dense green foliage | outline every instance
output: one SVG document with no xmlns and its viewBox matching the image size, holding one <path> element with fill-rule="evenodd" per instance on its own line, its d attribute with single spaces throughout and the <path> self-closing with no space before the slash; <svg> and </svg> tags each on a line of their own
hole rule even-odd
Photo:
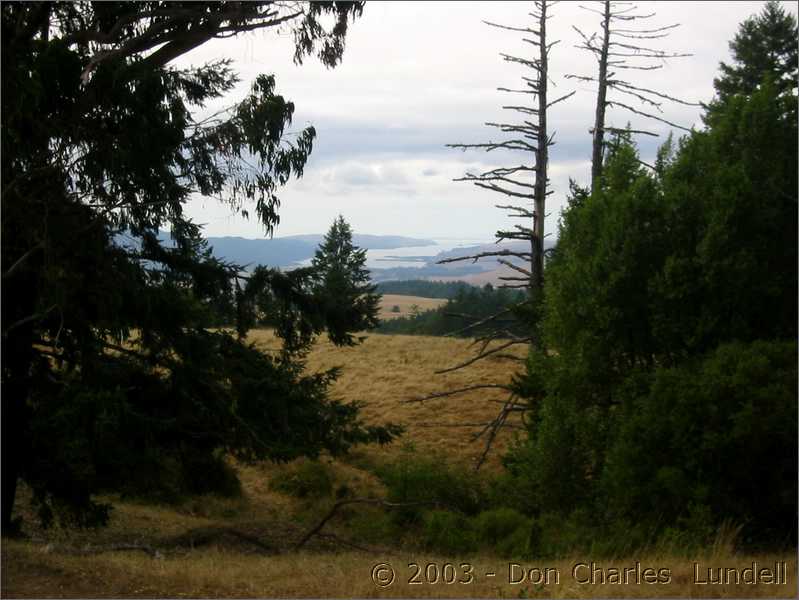
<svg viewBox="0 0 799 600">
<path fill-rule="evenodd" d="M 369 272 L 366 268 L 366 250 L 353 246 L 352 229 L 340 215 L 334 222 L 312 259 L 312 266 L 316 279 L 312 289 L 316 301 L 327 316 L 328 332 L 329 337 L 334 343 L 351 345 L 356 342 L 349 331 L 362 331 L 375 328 L 378 324 L 380 297 L 370 279 Z"/>
<path fill-rule="evenodd" d="M 744 24 L 733 46 L 737 66 L 725 68 L 717 98 L 705 116 L 707 128 L 661 148 L 654 171 L 644 168 L 628 135 L 617 135 L 608 150 L 603 178 L 591 195 L 576 187 L 562 220 L 559 242 L 547 269 L 542 327 L 547 346 L 556 353 L 532 352 L 518 391 L 530 401 L 529 436 L 505 459 L 525 511 L 542 523 L 555 518 L 596 540 L 608 540 L 621 528 L 635 547 L 660 539 L 679 540 L 683 547 L 707 542 L 726 520 L 743 527 L 742 542 L 776 545 L 796 543 L 797 487 L 797 124 L 795 76 L 787 100 L 784 73 L 771 67 L 795 61 L 795 20 L 792 46 L 771 62 L 752 58 L 772 52 L 768 22 L 781 17 L 771 3 L 759 17 Z"/>
<path fill-rule="evenodd" d="M 360 3 L 328 2 L 301 5 L 295 14 L 267 3 L 10 3 L 2 5 L 2 276 L 3 528 L 8 531 L 18 478 L 29 483 L 45 523 L 56 514 L 82 525 L 105 522 L 109 507 L 93 502 L 92 495 L 106 489 L 131 492 L 236 491 L 235 479 L 222 462 L 229 453 L 246 461 L 343 452 L 354 443 L 389 440 L 397 429 L 362 425 L 357 407 L 330 400 L 326 391 L 336 372 L 304 375 L 302 357 L 314 333 L 330 324 L 337 340 L 346 340 L 348 324 L 314 303 L 307 291 L 316 279 L 313 268 L 288 274 L 260 268 L 240 290 L 241 268 L 212 258 L 198 227 L 185 218 L 183 207 L 193 193 L 218 198 L 245 214 L 252 209 L 269 233 L 278 222 L 278 187 L 302 174 L 316 134 L 312 127 L 302 129 L 288 143 L 283 134 L 292 121 L 294 105 L 276 93 L 273 76 L 259 75 L 240 104 L 205 119 L 196 115 L 238 82 L 225 60 L 183 71 L 168 65 L 172 59 L 210 39 L 283 23 L 295 34 L 296 60 L 315 53 L 329 67 L 340 61 L 349 19 L 360 14 Z M 256 304 L 245 300 L 269 295 L 285 345 L 277 356 L 267 355 L 226 332 L 207 329 L 222 306 L 237 312 L 240 335 L 245 332 Z M 169 228 L 174 243 L 165 246 L 157 238 L 161 228 Z M 137 241 L 128 247 L 114 241 L 123 230 Z M 319 20 L 327 13 L 334 18 L 330 28 Z"/>
<path fill-rule="evenodd" d="M 316 499 L 329 497 L 333 493 L 334 477 L 325 464 L 317 460 L 308 460 L 295 465 L 289 470 L 272 479 L 270 483 L 270 489 L 285 493 L 298 498 Z"/>
<path fill-rule="evenodd" d="M 430 298 L 448 299 L 455 298 L 460 292 L 469 290 L 472 286 L 466 282 L 460 281 L 454 281 L 450 282 L 423 280 L 419 279 L 415 280 L 389 281 L 377 283 L 377 289 L 382 294 L 389 294 L 415 296 Z"/>
<path fill-rule="evenodd" d="M 286 351 L 301 354 L 308 349 L 313 339 L 325 330 L 335 345 L 352 345 L 357 342 L 351 333 L 371 329 L 376 326 L 380 299 L 365 267 L 366 251 L 353 245 L 351 228 L 340 216 L 333 224 L 316 251 L 310 267 L 293 269 L 286 272 L 260 266 L 256 267 L 249 276 L 241 275 L 236 280 L 236 305 L 217 303 L 212 316 L 219 325 L 236 325 L 242 338 L 249 328 L 257 326 L 271 327 L 282 340 Z"/>
<path fill-rule="evenodd" d="M 792 93 L 799 75 L 799 50 L 797 46 L 797 22 L 795 17 L 784 9 L 777 0 L 769 0 L 760 14 L 748 18 L 740 25 L 739 30 L 729 45 L 735 64 L 720 63 L 721 76 L 713 81 L 720 101 L 724 103 L 733 95 L 741 93 L 747 95 L 751 94 L 759 87 L 764 73 L 770 73 L 780 93 L 788 103 L 795 105 L 796 100 Z"/>
<path fill-rule="evenodd" d="M 408 317 L 401 317 L 381 321 L 376 331 L 384 334 L 445 335 L 451 334 L 461 337 L 477 337 L 484 334 L 504 330 L 512 334 L 520 334 L 525 330 L 525 326 L 519 315 L 520 305 L 524 303 L 525 296 L 523 292 L 494 287 L 487 283 L 483 288 L 468 286 L 458 288 L 455 296 L 436 309 L 417 313 Z M 486 319 L 496 315 L 497 317 L 483 323 Z"/>
</svg>

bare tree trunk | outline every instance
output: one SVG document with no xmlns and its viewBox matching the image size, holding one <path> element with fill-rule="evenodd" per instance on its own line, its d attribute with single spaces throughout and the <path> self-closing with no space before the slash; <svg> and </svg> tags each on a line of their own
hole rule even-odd
<svg viewBox="0 0 799 600">
<path fill-rule="evenodd" d="M 538 136 L 536 153 L 534 201 L 535 211 L 532 243 L 533 265 L 530 286 L 531 301 L 540 300 L 543 283 L 544 258 L 543 253 L 544 228 L 546 201 L 548 182 L 548 152 L 549 140 L 547 130 L 548 55 L 549 48 L 546 41 L 547 2 L 542 2 L 540 7 L 539 26 L 538 112 Z"/>
<path fill-rule="evenodd" d="M 591 181 L 592 191 L 599 185 L 602 175 L 606 133 L 617 133 L 622 131 L 653 136 L 658 136 L 651 131 L 614 128 L 606 126 L 606 111 L 608 107 L 617 107 L 638 115 L 685 131 L 689 130 L 662 117 L 662 102 L 666 100 L 690 106 L 700 106 L 654 90 L 637 86 L 617 76 L 616 72 L 633 70 L 648 71 L 660 69 L 668 58 L 686 57 L 691 54 L 666 52 L 646 45 L 652 40 L 664 38 L 677 24 L 647 29 L 636 27 L 636 21 L 654 18 L 654 13 L 644 14 L 636 13 L 637 8 L 634 4 L 604 0 L 602 12 L 583 5 L 584 10 L 601 15 L 600 34 L 588 34 L 576 26 L 572 26 L 583 40 L 577 47 L 592 53 L 598 62 L 598 72 L 593 76 L 569 74 L 565 77 L 598 84 L 593 130 Z M 649 112 L 617 99 L 618 95 L 628 98 L 639 105 L 655 111 Z M 607 98 L 610 91 L 616 92 L 613 99 Z"/>
<path fill-rule="evenodd" d="M 610 34 L 610 0 L 604 0 L 604 15 L 602 25 L 602 43 L 599 56 L 598 88 L 594 128 L 593 133 L 591 187 L 592 191 L 597 185 L 602 174 L 604 141 L 604 132 L 607 92 L 607 69 Z"/>
<path fill-rule="evenodd" d="M 550 101 L 548 94 L 549 73 L 548 54 L 556 42 L 547 42 L 547 24 L 551 2 L 536 0 L 531 15 L 535 20 L 531 26 L 509 26 L 486 22 L 490 26 L 528 35 L 525 41 L 533 45 L 535 54 L 524 58 L 501 53 L 504 60 L 531 70 L 533 74 L 522 78 L 524 84 L 517 89 L 497 88 L 502 92 L 527 95 L 529 102 L 518 102 L 502 107 L 522 115 L 516 122 L 485 123 L 505 133 L 515 134 L 516 138 L 505 141 L 476 144 L 451 144 L 447 146 L 463 149 L 482 149 L 488 152 L 499 149 L 517 151 L 534 160 L 534 164 L 524 163 L 509 167 L 500 167 L 481 173 L 468 173 L 455 181 L 470 181 L 476 186 L 511 197 L 514 203 L 498 204 L 497 208 L 508 210 L 511 218 L 520 218 L 525 225 L 517 225 L 496 232 L 497 241 L 523 241 L 529 244 L 529 250 L 505 249 L 438 261 L 442 263 L 500 257 L 496 260 L 513 272 L 501 277 L 503 288 L 526 288 L 529 297 L 514 308 L 541 302 L 544 279 L 544 251 L 546 198 L 550 194 L 548 172 L 548 148 L 554 143 L 548 132 L 547 111 L 554 105 L 571 97 L 573 91 Z M 512 345 L 525 344 L 543 352 L 542 341 L 537 333 L 537 324 L 531 324 L 529 336 L 514 336 L 494 322 L 498 328 L 475 341 L 482 342 L 480 351 L 471 359 L 437 373 L 442 373 L 464 368 L 483 358 L 495 355 Z M 506 426 L 506 419 L 511 412 L 523 411 L 527 408 L 517 402 L 513 390 L 496 418 L 487 424 L 477 437 L 488 434 L 485 450 L 477 465 L 477 469 L 484 462 L 498 431 Z M 494 320 L 508 309 L 486 319 L 481 319 L 459 331 Z M 458 393 L 463 390 L 433 394 L 430 398 Z M 491 387 L 507 388 L 507 385 L 487 383 Z"/>
</svg>

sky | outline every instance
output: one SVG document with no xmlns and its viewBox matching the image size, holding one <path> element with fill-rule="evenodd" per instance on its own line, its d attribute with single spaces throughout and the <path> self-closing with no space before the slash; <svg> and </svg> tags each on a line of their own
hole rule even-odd
<svg viewBox="0 0 799 600">
<path fill-rule="evenodd" d="M 502 60 L 500 53 L 529 57 L 532 46 L 521 41 L 524 35 L 487 26 L 483 20 L 518 27 L 532 26 L 531 2 L 367 2 L 362 16 L 350 25 L 342 64 L 329 70 L 312 57 L 295 66 L 291 34 L 270 29 L 207 43 L 172 63 L 179 67 L 197 66 L 221 58 L 230 58 L 242 81 L 212 110 L 242 100 L 256 74 L 270 73 L 276 76 L 276 91 L 296 104 L 292 132 L 313 124 L 318 134 L 302 179 L 290 181 L 280 192 L 280 221 L 274 236 L 325 232 L 340 213 L 358 233 L 449 239 L 493 240 L 494 232 L 515 223 L 494 204 L 506 202 L 507 197 L 452 179 L 497 167 L 532 163 L 531 155 L 446 148 L 446 144 L 497 141 L 503 137 L 483 123 L 516 119 L 517 114 L 500 108 L 530 96 L 498 92 L 497 87 L 517 88 L 532 71 Z M 593 3 L 567 1 L 550 8 L 549 41 L 560 40 L 550 53 L 550 98 L 576 91 L 574 96 L 552 108 L 547 118 L 556 143 L 550 150 L 550 177 L 553 194 L 548 198 L 546 231 L 554 233 L 570 179 L 586 185 L 590 175 L 591 137 L 596 91 L 590 84 L 564 79 L 565 74 L 596 75 L 596 61 L 589 53 L 575 48 L 579 41 L 575 26 L 589 34 L 599 29 L 599 15 L 579 8 Z M 713 98 L 713 82 L 720 61 L 730 62 L 729 43 L 743 20 L 761 10 L 763 2 L 668 2 L 638 2 L 638 13 L 656 15 L 638 23 L 645 29 L 680 23 L 666 39 L 650 41 L 653 48 L 692 55 L 668 59 L 659 70 L 624 72 L 635 86 L 654 89 L 685 100 L 705 103 Z M 215 200 L 195 196 L 187 211 L 209 236 L 264 237 L 263 227 L 252 217 L 248 221 Z M 618 109 L 609 110 L 608 125 L 653 131 L 660 137 L 638 136 L 643 160 L 651 159 L 671 128 Z M 701 128 L 701 108 L 665 102 L 662 107 L 664 119 L 684 126 Z M 796 3 L 783 3 L 795 15 Z"/>
</svg>

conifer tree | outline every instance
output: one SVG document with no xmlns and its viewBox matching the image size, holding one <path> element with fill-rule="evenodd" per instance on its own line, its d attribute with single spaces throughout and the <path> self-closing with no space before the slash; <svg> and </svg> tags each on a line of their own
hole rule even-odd
<svg viewBox="0 0 799 600">
<path fill-rule="evenodd" d="M 799 34 L 796 18 L 781 7 L 779 2 L 770 0 L 759 14 L 745 20 L 729 45 L 733 59 L 733 64 L 720 63 L 721 75 L 713 81 L 720 101 L 724 102 L 733 94 L 751 95 L 762 82 L 764 75 L 769 74 L 781 95 L 790 94 L 796 87 L 799 75 L 797 41 Z M 793 101 L 794 105 L 796 101 L 795 95 Z"/>
<path fill-rule="evenodd" d="M 325 312 L 328 316 L 328 337 L 335 343 L 351 345 L 355 344 L 355 338 L 348 332 L 361 331 L 377 327 L 380 298 L 375 285 L 371 283 L 369 272 L 366 266 L 366 250 L 358 247 L 353 244 L 351 227 L 340 214 L 334 221 L 312 260 L 312 267 L 315 271 L 314 293 L 325 307 Z"/>
<path fill-rule="evenodd" d="M 341 60 L 349 20 L 361 14 L 358 2 L 282 3 L 269 2 L 123 3 L 3 3 L 2 7 L 2 358 L 2 527 L 8 533 L 18 480 L 26 481 L 44 523 L 58 516 L 83 526 L 106 522 L 110 508 L 93 500 L 102 491 L 183 493 L 231 490 L 234 479 L 223 459 L 230 454 L 243 461 L 280 460 L 342 452 L 355 443 L 390 440 L 396 429 L 364 425 L 355 406 L 331 400 L 326 391 L 336 372 L 305 374 L 301 353 L 327 321 L 308 292 L 310 270 L 286 274 L 261 268 L 246 276 L 241 266 L 214 260 L 198 226 L 182 211 L 192 194 L 218 199 L 245 215 L 251 209 L 269 234 L 278 223 L 279 187 L 302 174 L 317 132 L 307 126 L 289 141 L 284 135 L 295 106 L 277 93 L 273 75 L 258 75 L 242 102 L 202 119 L 197 114 L 232 89 L 239 79 L 226 60 L 181 70 L 170 61 L 211 39 L 282 26 L 294 35 L 296 63 L 314 53 L 329 68 Z M 253 299 L 267 299 L 285 345 L 280 357 L 265 354 L 242 339 L 252 315 L 265 304 Z M 238 302 L 239 338 L 214 328 L 214 310 Z M 162 243 L 163 230 L 170 230 L 173 244 Z"/>
</svg>

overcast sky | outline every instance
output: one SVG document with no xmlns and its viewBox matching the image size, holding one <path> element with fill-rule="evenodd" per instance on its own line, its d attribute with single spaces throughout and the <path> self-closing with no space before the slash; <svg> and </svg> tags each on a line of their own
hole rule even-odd
<svg viewBox="0 0 799 600">
<path fill-rule="evenodd" d="M 483 19 L 514 26 L 531 26 L 530 2 L 368 2 L 362 17 L 351 24 L 342 64 L 329 70 L 310 58 L 301 67 L 292 63 L 292 36 L 269 30 L 211 42 L 175 62 L 179 66 L 197 65 L 223 57 L 231 58 L 243 82 L 225 99 L 228 104 L 241 100 L 257 73 L 274 73 L 277 92 L 296 103 L 294 130 L 311 124 L 317 129 L 317 139 L 303 179 L 290 182 L 281 192 L 280 224 L 274 236 L 324 232 L 340 212 L 359 233 L 493 240 L 493 233 L 512 221 L 493 205 L 506 197 L 452 179 L 470 171 L 532 163 L 530 156 L 445 148 L 447 143 L 475 143 L 502 139 L 484 122 L 510 119 L 517 113 L 502 110 L 500 105 L 530 97 L 497 92 L 496 87 L 517 87 L 531 71 L 502 61 L 499 52 L 528 57 L 532 46 L 521 41 L 523 35 L 488 27 Z M 745 17 L 760 12 L 762 2 L 639 2 L 639 13 L 657 13 L 639 26 L 649 28 L 681 23 L 667 39 L 653 41 L 661 50 L 691 53 L 690 57 L 670 59 L 657 71 L 629 71 L 631 82 L 687 100 L 710 101 L 719 61 L 729 61 L 728 43 Z M 590 149 L 595 93 L 591 86 L 562 78 L 567 73 L 594 75 L 597 63 L 589 54 L 574 47 L 580 41 L 572 25 L 591 33 L 599 27 L 599 16 L 580 9 L 581 2 L 563 2 L 553 8 L 547 37 L 561 40 L 550 54 L 551 97 L 577 90 L 573 97 L 551 109 L 548 126 L 557 133 L 550 155 L 550 176 L 554 193 L 548 200 L 547 230 L 553 232 L 570 177 L 585 185 L 590 175 Z M 235 235 L 253 238 L 264 236 L 261 225 L 231 214 L 231 210 L 209 199 L 195 198 L 188 210 L 209 236 Z M 658 131 L 660 139 L 639 138 L 644 159 L 649 158 L 670 128 L 619 110 L 609 112 L 609 124 Z M 663 117 L 687 127 L 701 126 L 701 109 L 665 102 Z M 795 2 L 783 5 L 796 15 Z"/>
</svg>

